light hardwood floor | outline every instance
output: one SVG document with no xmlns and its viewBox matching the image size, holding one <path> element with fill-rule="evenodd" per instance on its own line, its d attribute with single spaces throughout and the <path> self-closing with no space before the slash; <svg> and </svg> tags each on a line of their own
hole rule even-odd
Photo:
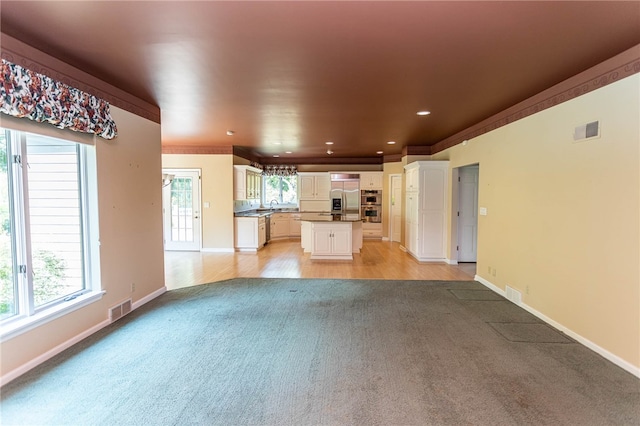
<svg viewBox="0 0 640 426">
<path fill-rule="evenodd" d="M 444 263 L 420 263 L 401 249 L 399 243 L 376 240 L 365 240 L 361 253 L 354 255 L 354 261 L 311 260 L 309 254 L 304 254 L 300 246 L 300 239 L 272 241 L 256 253 L 239 252 L 233 253 L 171 252 L 165 252 L 165 284 L 168 290 L 240 277 L 247 278 L 349 278 L 403 280 L 473 280 L 475 273 L 475 263 L 448 265 Z"/>
</svg>

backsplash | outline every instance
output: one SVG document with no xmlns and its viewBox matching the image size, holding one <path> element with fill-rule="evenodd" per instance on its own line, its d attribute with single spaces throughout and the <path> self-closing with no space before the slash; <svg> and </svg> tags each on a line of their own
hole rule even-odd
<svg viewBox="0 0 640 426">
<path fill-rule="evenodd" d="M 260 208 L 260 201 L 258 200 L 234 200 L 234 213 Z"/>
</svg>

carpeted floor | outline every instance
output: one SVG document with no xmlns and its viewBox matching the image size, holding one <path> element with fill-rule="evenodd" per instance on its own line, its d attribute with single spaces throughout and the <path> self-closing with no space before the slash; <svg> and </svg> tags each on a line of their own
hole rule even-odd
<svg viewBox="0 0 640 426">
<path fill-rule="evenodd" d="M 474 282 L 277 279 L 238 279 L 170 291 L 4 387 L 0 404 L 2 425 L 188 425 L 601 425 L 628 425 L 640 423 L 640 380 Z"/>
</svg>

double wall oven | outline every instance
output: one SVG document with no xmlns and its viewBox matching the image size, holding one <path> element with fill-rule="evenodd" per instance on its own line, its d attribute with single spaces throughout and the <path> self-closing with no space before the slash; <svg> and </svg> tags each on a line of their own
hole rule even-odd
<svg viewBox="0 0 640 426">
<path fill-rule="evenodd" d="M 361 217 L 365 222 L 376 223 L 380 223 L 382 219 L 382 191 L 376 190 L 361 190 Z"/>
</svg>

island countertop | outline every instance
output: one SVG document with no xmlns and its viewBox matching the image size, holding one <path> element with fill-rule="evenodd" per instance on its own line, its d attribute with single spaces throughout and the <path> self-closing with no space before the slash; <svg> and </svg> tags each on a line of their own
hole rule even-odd
<svg viewBox="0 0 640 426">
<path fill-rule="evenodd" d="M 301 213 L 300 221 L 313 222 L 362 222 L 362 219 L 359 213 L 346 213 L 340 214 L 330 213 Z"/>
</svg>

